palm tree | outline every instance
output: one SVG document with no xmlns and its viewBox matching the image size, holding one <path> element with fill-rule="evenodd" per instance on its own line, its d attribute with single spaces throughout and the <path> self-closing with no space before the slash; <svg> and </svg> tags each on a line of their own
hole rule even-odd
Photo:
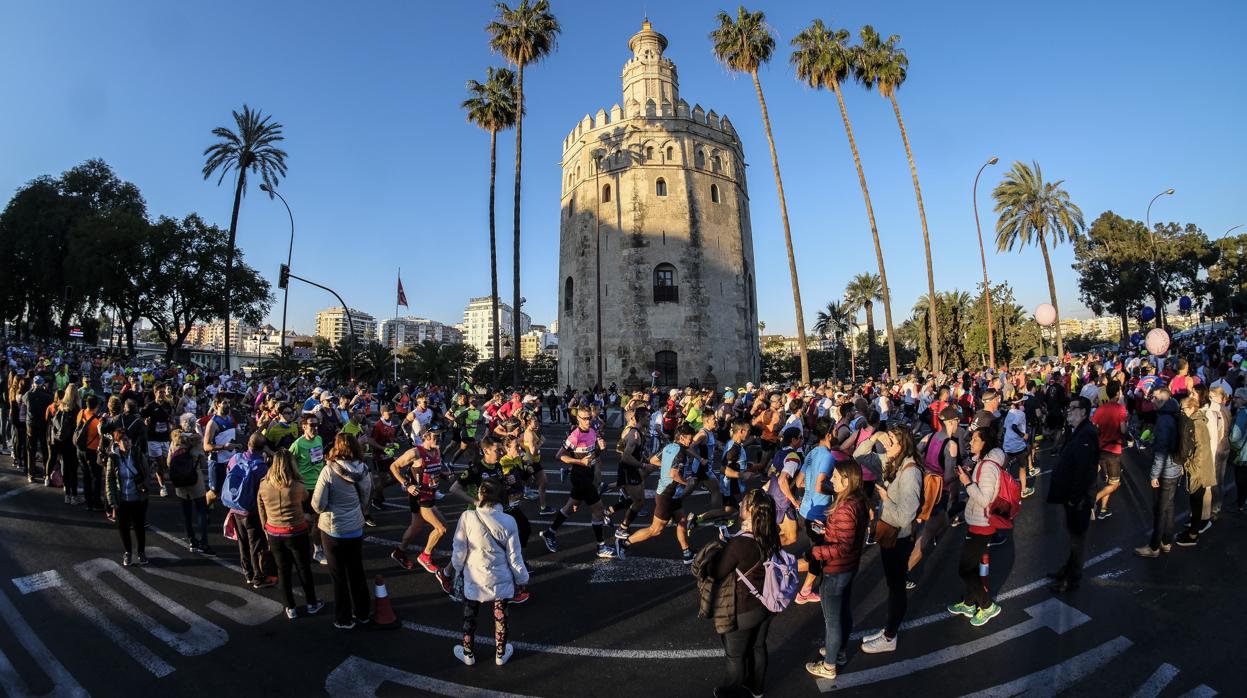
<svg viewBox="0 0 1247 698">
<path fill-rule="evenodd" d="M 884 287 L 879 276 L 868 272 L 858 274 L 851 279 L 845 290 L 845 302 L 851 307 L 854 315 L 859 308 L 865 310 L 867 329 L 867 362 L 869 375 L 874 378 L 876 370 L 874 351 L 875 331 L 874 327 L 873 308 L 874 301 L 884 298 Z"/>
<path fill-rule="evenodd" d="M 224 286 L 225 364 L 227 372 L 230 364 L 230 302 L 237 228 L 241 199 L 246 193 L 248 172 L 259 174 L 264 184 L 272 189 L 287 172 L 285 161 L 287 153 L 275 146 L 277 142 L 284 140 L 281 123 L 270 121 L 272 116 L 262 116 L 259 110 L 252 110 L 244 103 L 242 112 L 232 111 L 237 128 L 237 133 L 226 127 L 214 128 L 212 134 L 220 140 L 204 150 L 203 154 L 207 157 L 202 173 L 205 181 L 219 169 L 218 187 L 230 171 L 236 171 L 236 186 L 229 232 Z"/>
<path fill-rule="evenodd" d="M 930 241 L 920 185 L 906 129 L 896 97 L 896 91 L 907 78 L 908 59 L 903 49 L 898 47 L 900 36 L 890 35 L 885 42 L 870 24 L 860 30 L 861 45 L 857 57 L 854 74 L 857 80 L 868 89 L 877 88 L 881 96 L 889 99 L 895 113 L 911 172 L 922 230 L 927 272 L 928 288 L 927 298 L 930 311 L 929 336 L 932 371 L 942 369 L 940 339 L 940 331 L 935 302 L 936 297 Z"/>
<path fill-rule="evenodd" d="M 521 337 L 520 243 L 522 127 L 524 111 L 523 98 L 524 69 L 528 65 L 537 63 L 554 49 L 557 35 L 562 29 L 550 10 L 548 0 L 537 0 L 530 4 L 529 0 L 522 0 L 514 9 L 501 2 L 497 3 L 498 18 L 487 25 L 486 30 L 491 36 L 490 47 L 518 69 L 515 85 L 516 138 L 514 201 L 513 269 L 513 338 Z M 513 372 L 513 384 L 518 387 L 520 383 L 520 362 L 515 362 Z"/>
<path fill-rule="evenodd" d="M 489 218 L 489 233 L 493 335 L 492 377 L 494 386 L 499 384 L 500 347 L 499 304 L 495 215 L 496 141 L 498 132 L 514 126 L 516 122 L 515 75 L 510 69 L 489 67 L 487 71 L 485 83 L 470 79 L 466 85 L 470 96 L 461 105 L 467 112 L 468 121 L 488 132 L 490 137 Z"/>
<path fill-rule="evenodd" d="M 1082 212 L 1079 207 L 1070 201 L 1068 193 L 1061 187 L 1063 180 L 1044 182 L 1038 162 L 1033 162 L 1033 169 L 1017 160 L 993 192 L 993 198 L 997 201 L 994 211 L 1000 215 L 996 225 L 998 250 L 1006 251 L 1032 244 L 1039 245 L 1043 256 L 1052 306 L 1057 311 L 1055 324 L 1058 357 L 1064 356 L 1057 294 L 1049 256 L 1048 241 L 1049 235 L 1053 246 L 1077 237 L 1085 228 Z"/>
<path fill-rule="evenodd" d="M 791 44 L 795 49 L 790 59 L 799 77 L 813 88 L 830 88 L 836 96 L 853 156 L 869 219 L 882 286 L 882 300 L 884 304 L 891 376 L 897 376 L 897 364 L 890 295 L 883 255 L 872 205 L 859 153 L 841 90 L 842 81 L 850 75 L 857 61 L 856 50 L 847 44 L 849 34 L 847 30 L 827 28 L 821 20 L 816 19 L 793 39 Z"/>
<path fill-rule="evenodd" d="M 829 301 L 824 310 L 819 311 L 813 328 L 822 338 L 831 333 L 835 346 L 835 352 L 837 379 L 841 368 L 840 359 L 841 353 L 840 348 L 843 344 L 843 336 L 849 331 L 851 324 L 852 311 L 847 303 L 839 301 Z"/>
<path fill-rule="evenodd" d="M 318 355 L 315 361 L 315 365 L 324 377 L 345 380 L 352 376 L 355 368 L 360 362 L 360 358 L 353 349 L 354 337 L 348 334 L 337 343 L 331 345 L 327 342 L 318 347 Z"/>
<path fill-rule="evenodd" d="M 777 188 L 788 259 L 795 311 L 802 383 L 810 382 L 809 360 L 804 318 L 789 219 L 774 139 L 766 103 L 758 75 L 758 68 L 770 59 L 776 44 L 762 12 L 750 13 L 741 5 L 735 19 L 725 12 L 719 12 L 717 19 L 719 25 L 710 35 L 716 57 L 731 70 L 747 73 L 751 76 L 760 105 L 763 123 L 769 146 Z"/>
</svg>

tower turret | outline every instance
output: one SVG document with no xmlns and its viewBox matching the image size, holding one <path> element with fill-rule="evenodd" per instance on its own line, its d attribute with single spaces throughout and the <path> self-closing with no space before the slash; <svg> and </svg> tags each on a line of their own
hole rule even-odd
<svg viewBox="0 0 1247 698">
<path fill-rule="evenodd" d="M 677 73 L 675 65 L 662 55 L 668 44 L 666 37 L 653 29 L 647 18 L 643 23 L 641 31 L 631 37 L 628 45 L 634 54 L 625 65 L 622 75 L 624 102 L 634 98 L 641 107 L 641 114 L 646 112 L 648 102 L 653 101 L 655 114 L 669 116 L 679 98 Z"/>
</svg>

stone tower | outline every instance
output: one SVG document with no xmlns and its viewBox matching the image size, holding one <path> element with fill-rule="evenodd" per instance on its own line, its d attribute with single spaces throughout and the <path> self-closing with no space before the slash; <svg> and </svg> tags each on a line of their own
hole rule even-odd
<svg viewBox="0 0 1247 698">
<path fill-rule="evenodd" d="M 650 384 L 654 370 L 660 386 L 714 383 L 739 386 L 760 376 L 753 246 L 743 150 L 729 119 L 681 99 L 676 66 L 663 55 L 669 42 L 646 21 L 628 43 L 632 55 L 622 69 L 623 104 L 585 115 L 563 142 L 559 298 L 559 383 L 583 389 L 597 384 L 599 368 L 603 385 Z"/>
</svg>

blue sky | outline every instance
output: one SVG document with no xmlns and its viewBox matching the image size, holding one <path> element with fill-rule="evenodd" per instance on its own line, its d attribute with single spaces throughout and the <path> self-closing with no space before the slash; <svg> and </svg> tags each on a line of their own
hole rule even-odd
<svg viewBox="0 0 1247 698">
<path fill-rule="evenodd" d="M 0 190 L 9 193 L 37 175 L 60 172 L 90 157 L 101 157 L 142 190 L 154 215 L 198 213 L 225 228 L 233 191 L 201 179 L 202 151 L 244 101 L 284 123 L 290 175 L 280 186 L 297 218 L 295 272 L 337 288 L 350 304 L 384 318 L 393 314 L 394 274 L 401 265 L 412 314 L 456 323 L 469 296 L 488 294 L 487 198 L 488 136 L 463 120 L 464 82 L 503 62 L 489 52 L 484 27 L 494 14 L 492 2 L 408 2 L 4 2 L 0 10 L 0 63 L 8 99 L 0 117 Z M 934 250 L 937 288 L 972 290 L 980 275 L 970 195 L 974 172 L 992 154 L 1002 162 L 984 173 L 979 198 L 986 236 L 994 227 L 989 191 L 1012 160 L 1038 160 L 1049 178 L 1061 178 L 1090 221 L 1106 208 L 1140 220 L 1152 195 L 1173 186 L 1178 194 L 1156 202 L 1152 219 L 1193 222 L 1214 236 L 1247 219 L 1242 186 L 1247 98 L 1247 54 L 1241 50 L 1247 6 L 1239 2 L 871 3 L 774 1 L 749 5 L 765 11 L 779 41 L 777 57 L 761 72 L 783 171 L 807 317 L 841 294 L 848 277 L 875 267 L 865 210 L 834 96 L 804 88 L 787 65 L 788 41 L 815 16 L 855 32 L 864 22 L 901 37 L 911 60 L 909 80 L 898 93 L 920 174 Z M 523 204 L 523 293 L 536 323 L 556 317 L 560 141 L 582 116 L 618 102 L 626 44 L 647 11 L 679 69 L 682 97 L 731 117 L 748 157 L 760 312 L 769 332 L 795 329 L 774 183 L 753 86 L 715 63 L 706 37 L 723 2 L 553 1 L 564 30 L 555 54 L 527 72 Z M 873 198 L 899 323 L 926 287 L 917 209 L 896 122 L 885 100 L 849 84 L 846 99 Z M 238 239 L 248 261 L 273 279 L 286 251 L 288 222 L 281 204 L 253 191 L 243 204 Z M 987 256 L 991 277 L 1009 280 L 1028 310 L 1048 297 L 1038 249 Z M 513 144 L 510 134 L 499 139 L 500 286 L 509 297 Z M 333 301 L 319 290 L 300 285 L 291 291 L 291 327 L 310 332 L 315 312 Z M 1064 314 L 1083 317 L 1068 245 L 1052 256 Z"/>
</svg>

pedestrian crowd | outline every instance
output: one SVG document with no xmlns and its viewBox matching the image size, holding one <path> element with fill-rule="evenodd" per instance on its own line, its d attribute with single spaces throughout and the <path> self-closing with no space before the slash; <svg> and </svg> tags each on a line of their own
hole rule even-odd
<svg viewBox="0 0 1247 698">
<path fill-rule="evenodd" d="M 332 577 L 334 627 L 347 630 L 374 622 L 363 552 L 374 515 L 389 508 L 406 508 L 411 518 L 389 558 L 403 570 L 421 569 L 463 608 L 462 637 L 452 654 L 468 666 L 476 662 L 476 625 L 481 605 L 493 611 L 496 664 L 506 664 L 515 649 L 507 642 L 510 607 L 530 600 L 527 559 L 535 523 L 542 546 L 557 553 L 560 530 L 570 519 L 587 516 L 598 558 L 613 560 L 662 545 L 669 528 L 699 590 L 699 615 L 713 621 L 728 662 L 716 695 L 764 695 L 769 624 L 790 605 L 819 604 L 824 621 L 822 648 L 805 669 L 831 681 L 851 657 L 853 587 L 867 548 L 876 545 L 887 593 L 885 624 L 857 646 L 868 655 L 896 651 L 912 590 L 945 573 L 923 564 L 937 545 L 959 545 L 960 594 L 946 608 L 981 628 L 1002 612 L 989 583 L 991 548 L 1011 543 L 1011 530 L 1046 477 L 1045 503 L 1061 509 L 1067 533 L 1050 589 L 1060 595 L 1079 588 L 1092 525 L 1114 515 L 1114 495 L 1131 476 L 1153 491 L 1152 525 L 1133 552 L 1147 559 L 1198 546 L 1225 509 L 1244 513 L 1247 484 L 1247 333 L 1223 328 L 1175 341 L 1165 357 L 1130 348 L 1031 361 L 1023 365 L 781 385 L 708 386 L 482 391 L 470 386 L 371 385 L 310 375 L 280 378 L 140 361 L 89 348 L 44 344 L 8 345 L 0 374 L 0 450 L 31 482 L 64 489 L 64 504 L 105 515 L 118 527 L 124 565 L 149 565 L 145 547 L 149 498 L 179 500 L 188 551 L 215 558 L 213 529 L 236 544 L 245 584 L 257 589 L 276 587 L 290 620 L 322 611 L 312 570 L 324 564 Z M 571 488 L 561 508 L 547 503 L 547 485 L 555 474 Z M 1189 497 L 1189 520 L 1179 533 L 1174 505 L 1180 486 Z M 544 428 L 565 435 L 553 458 L 543 456 Z M 446 499 L 466 508 L 456 517 L 442 510 Z M 1144 463 L 1146 473 L 1131 473 L 1122 457 Z M 608 450 L 618 455 L 615 473 L 603 469 Z M 698 529 L 714 533 L 699 546 L 693 535 Z M 608 447 L 606 431 L 619 426 L 618 439 Z"/>
</svg>

